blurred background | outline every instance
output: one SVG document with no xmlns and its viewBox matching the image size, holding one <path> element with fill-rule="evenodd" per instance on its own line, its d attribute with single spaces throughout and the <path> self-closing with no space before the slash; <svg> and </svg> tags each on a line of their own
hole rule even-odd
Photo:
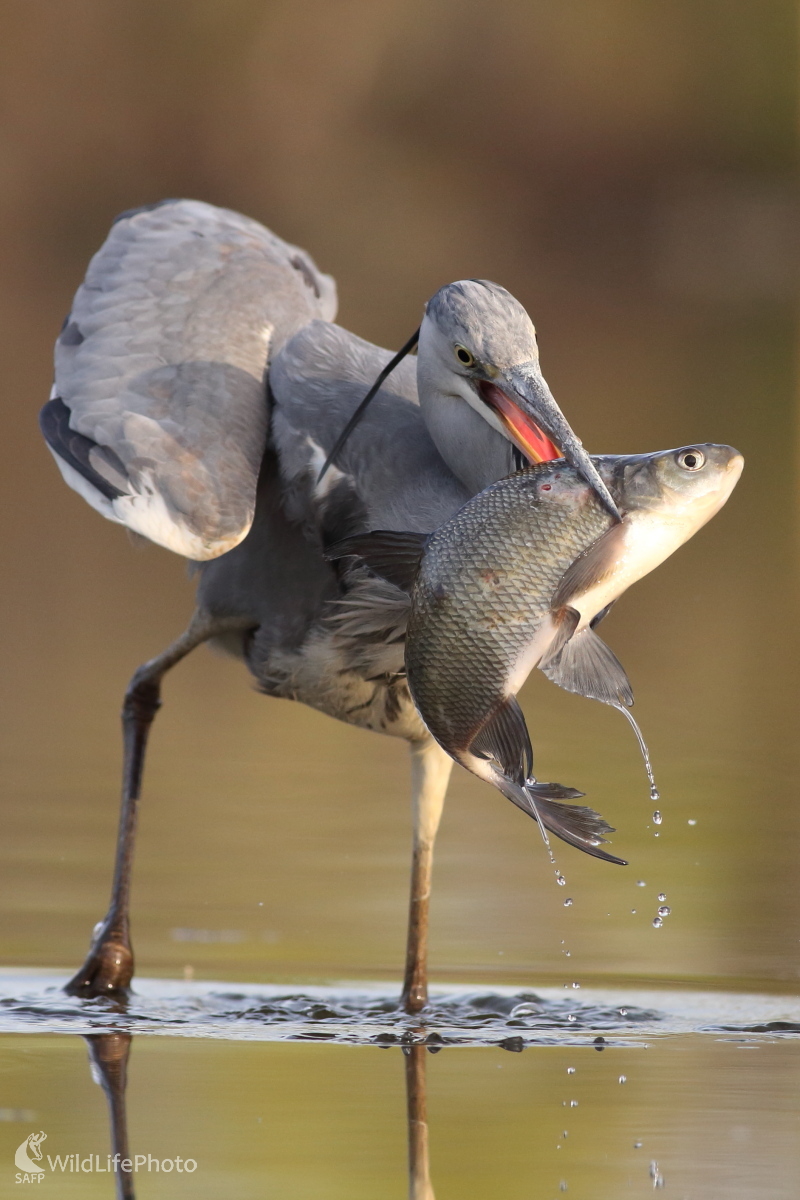
<svg viewBox="0 0 800 1200">
<path fill-rule="evenodd" d="M 444 282 L 471 275 L 500 281 L 528 307 L 537 327 L 546 379 L 590 451 L 634 453 L 707 439 L 733 443 L 746 455 L 746 474 L 728 506 L 694 541 L 624 598 L 604 628 L 631 677 L 662 792 L 663 824 L 657 832 L 636 744 L 620 715 L 533 679 L 522 695 L 542 775 L 578 786 L 617 829 L 613 849 L 632 861 L 623 871 L 558 847 L 567 889 L 557 888 L 535 827 L 489 788 L 457 772 L 439 839 L 430 962 L 433 980 L 532 982 L 615 977 L 796 989 L 800 970 L 796 579 L 797 119 L 797 5 L 786 0 L 494 0 L 132 0 L 6 0 L 0 4 L 0 326 L 3 398 L 2 509 L 0 962 L 75 967 L 106 904 L 117 813 L 120 699 L 132 670 L 183 630 L 193 603 L 184 563 L 156 547 L 140 549 L 64 487 L 35 426 L 51 382 L 51 346 L 89 259 L 118 211 L 167 196 L 191 196 L 243 211 L 304 248 L 339 281 L 342 325 L 395 349 L 417 325 L 424 301 Z M 400 979 L 410 835 L 405 747 L 254 693 L 243 667 L 202 650 L 169 676 L 148 762 L 134 885 L 133 934 L 141 973 L 255 980 Z M 654 930 L 657 894 L 666 893 L 673 914 Z"/>
</svg>

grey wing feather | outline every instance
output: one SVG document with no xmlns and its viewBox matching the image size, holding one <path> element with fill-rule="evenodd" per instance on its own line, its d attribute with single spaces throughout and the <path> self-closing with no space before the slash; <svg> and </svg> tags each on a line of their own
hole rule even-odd
<svg viewBox="0 0 800 1200">
<path fill-rule="evenodd" d="M 276 356 L 269 372 L 273 400 L 271 436 L 279 457 L 288 509 L 323 546 L 374 529 L 430 533 L 469 499 L 469 493 L 441 459 L 422 419 L 417 394 L 415 361 L 412 357 L 401 362 L 381 389 L 320 484 L 316 477 L 337 437 L 391 355 L 335 325 L 314 321 L 298 332 Z"/>
<path fill-rule="evenodd" d="M 166 547 L 197 560 L 214 558 L 241 542 L 252 523 L 258 474 L 266 441 L 268 416 L 264 377 L 270 357 L 292 334 L 313 319 L 333 320 L 336 307 L 335 285 L 303 251 L 280 240 L 255 220 L 197 201 L 177 199 L 122 215 L 93 259 L 56 345 L 54 398 L 68 409 L 68 433 L 60 410 L 42 421 L 43 431 L 65 477 L 96 509 Z"/>
</svg>

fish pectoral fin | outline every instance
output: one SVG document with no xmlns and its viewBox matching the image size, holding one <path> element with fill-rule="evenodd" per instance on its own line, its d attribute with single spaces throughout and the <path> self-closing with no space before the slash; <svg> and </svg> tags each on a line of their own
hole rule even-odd
<svg viewBox="0 0 800 1200">
<path fill-rule="evenodd" d="M 580 613 L 575 609 L 568 606 L 564 606 L 556 611 L 551 611 L 551 616 L 555 629 L 555 634 L 551 643 L 538 665 L 548 662 L 557 658 L 573 636 L 576 628 L 580 622 Z"/>
<path fill-rule="evenodd" d="M 533 762 L 532 746 L 522 710 L 514 697 L 509 697 L 501 705 L 473 739 L 469 748 L 470 752 L 497 765 L 502 774 L 521 787 L 532 772 Z"/>
<path fill-rule="evenodd" d="M 588 591 L 607 575 L 620 554 L 627 531 L 627 525 L 624 520 L 615 524 L 604 533 L 575 560 L 564 574 L 552 598 L 551 607 L 556 610 L 569 603 L 572 598 Z"/>
<path fill-rule="evenodd" d="M 573 789 L 566 789 L 557 784 L 536 784 L 527 784 L 526 789 L 544 827 L 566 842 L 592 856 L 620 865 L 627 865 L 626 861 L 611 855 L 599 847 L 608 840 L 602 835 L 615 831 L 596 811 L 586 806 L 566 804 L 552 798 L 554 789 L 559 789 L 563 793 L 571 793 Z"/>
<path fill-rule="evenodd" d="M 333 561 L 352 556 L 360 557 L 373 572 L 407 593 L 411 592 L 429 535 L 412 532 L 389 531 L 377 530 L 366 534 L 353 536 L 342 540 L 327 548 L 324 558 Z"/>
<path fill-rule="evenodd" d="M 589 626 L 561 645 L 555 655 L 551 650 L 539 664 L 541 670 L 553 682 L 568 691 L 612 705 L 630 707 L 633 703 L 633 692 L 625 671 L 615 654 Z"/>
</svg>

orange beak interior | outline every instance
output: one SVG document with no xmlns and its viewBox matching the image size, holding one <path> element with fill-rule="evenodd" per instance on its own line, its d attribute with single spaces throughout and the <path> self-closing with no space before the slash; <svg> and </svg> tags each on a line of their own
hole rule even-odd
<svg viewBox="0 0 800 1200">
<path fill-rule="evenodd" d="M 531 419 L 497 386 L 487 381 L 480 381 L 479 386 L 481 397 L 497 414 L 506 428 L 513 443 L 534 463 L 548 461 L 563 457 L 557 447 Z"/>
</svg>

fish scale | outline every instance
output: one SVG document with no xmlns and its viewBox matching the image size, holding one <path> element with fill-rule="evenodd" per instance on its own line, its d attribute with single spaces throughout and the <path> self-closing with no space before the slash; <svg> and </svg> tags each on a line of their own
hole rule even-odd
<svg viewBox="0 0 800 1200">
<path fill-rule="evenodd" d="M 406 665 L 411 690 L 432 734 L 443 744 L 467 747 L 490 711 L 503 701 L 505 681 L 549 614 L 552 598 L 569 565 L 615 523 L 570 465 L 562 460 L 530 467 L 492 486 L 464 506 L 448 524 L 431 536 L 414 586 L 407 644 Z M 454 659 L 469 664 L 470 686 L 466 690 L 461 672 L 453 670 Z"/>
</svg>

